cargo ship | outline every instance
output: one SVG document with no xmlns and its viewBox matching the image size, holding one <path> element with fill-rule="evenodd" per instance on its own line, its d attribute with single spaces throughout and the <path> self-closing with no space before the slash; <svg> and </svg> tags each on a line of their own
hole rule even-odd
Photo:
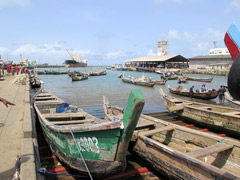
<svg viewBox="0 0 240 180">
<path fill-rule="evenodd" d="M 88 63 L 86 59 L 80 58 L 82 57 L 72 55 L 67 49 L 66 49 L 71 58 L 70 60 L 65 60 L 64 65 L 65 63 L 65 67 L 86 67 Z"/>
</svg>

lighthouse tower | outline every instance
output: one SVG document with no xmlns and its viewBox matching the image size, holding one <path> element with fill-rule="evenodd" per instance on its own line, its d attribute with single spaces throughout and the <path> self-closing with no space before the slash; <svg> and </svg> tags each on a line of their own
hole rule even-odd
<svg viewBox="0 0 240 180">
<path fill-rule="evenodd" d="M 162 56 L 167 55 L 167 51 L 168 41 L 159 41 L 158 44 L 158 56 Z"/>
</svg>

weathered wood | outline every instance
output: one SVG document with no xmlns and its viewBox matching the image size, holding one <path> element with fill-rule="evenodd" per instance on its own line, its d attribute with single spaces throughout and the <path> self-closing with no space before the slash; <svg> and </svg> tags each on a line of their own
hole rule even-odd
<svg viewBox="0 0 240 180">
<path fill-rule="evenodd" d="M 174 113 L 184 118 L 204 126 L 207 128 L 214 128 L 214 129 L 223 131 L 226 133 L 232 134 L 235 136 L 240 136 L 240 113 L 237 109 L 219 105 L 212 105 L 203 103 L 188 101 L 173 97 L 164 93 L 162 89 L 160 89 L 160 93 L 165 105 L 169 111 Z M 179 105 L 183 104 L 183 109 L 181 110 L 182 107 Z M 180 101 L 182 103 L 176 103 L 176 101 Z"/>
<path fill-rule="evenodd" d="M 220 143 L 216 144 L 212 146 L 207 147 L 202 149 L 200 149 L 187 153 L 187 155 L 195 158 L 200 158 L 205 157 L 214 153 L 216 153 L 227 150 L 233 148 L 233 145 L 231 145 L 223 143 Z"/>
<path fill-rule="evenodd" d="M 56 122 L 52 121 L 50 122 L 55 125 L 72 124 L 82 124 L 88 122 L 92 122 L 95 120 L 74 120 L 70 121 L 54 121 Z"/>
<path fill-rule="evenodd" d="M 56 113 L 48 114 L 44 114 L 42 115 L 46 118 L 64 118 L 79 117 L 83 117 L 84 119 L 85 115 L 84 114 L 79 112 L 80 113 Z"/>
<path fill-rule="evenodd" d="M 174 127 L 170 126 L 167 126 L 163 127 L 156 129 L 143 132 L 139 133 L 139 135 L 144 136 L 151 136 L 156 133 L 167 131 L 171 131 L 174 130 Z"/>
<path fill-rule="evenodd" d="M 180 105 L 178 105 L 170 107 L 169 110 L 170 112 L 179 111 L 184 109 L 184 105 L 182 104 Z"/>
<path fill-rule="evenodd" d="M 136 129 L 141 129 L 154 126 L 155 123 L 152 122 L 146 119 L 141 118 L 141 115 L 137 125 Z"/>
</svg>

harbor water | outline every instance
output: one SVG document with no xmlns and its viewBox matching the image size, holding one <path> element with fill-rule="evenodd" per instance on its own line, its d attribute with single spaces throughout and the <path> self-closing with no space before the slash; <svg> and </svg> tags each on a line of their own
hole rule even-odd
<svg viewBox="0 0 240 180">
<path fill-rule="evenodd" d="M 87 80 L 79 81 L 73 81 L 67 74 L 57 75 L 39 75 L 40 79 L 44 82 L 44 88 L 49 91 L 53 93 L 65 101 L 74 105 L 81 108 L 87 112 L 95 116 L 102 118 L 104 117 L 104 113 L 102 104 L 103 102 L 103 96 L 107 97 L 111 105 L 118 106 L 124 108 L 126 107 L 129 95 L 132 89 L 141 89 L 144 97 L 145 105 L 142 113 L 147 113 L 167 111 L 160 96 L 159 89 L 162 87 L 165 93 L 169 93 L 168 89 L 168 85 L 175 88 L 177 86 L 178 80 L 171 80 L 167 81 L 165 85 L 156 85 L 153 87 L 147 87 L 130 84 L 123 82 L 119 77 L 118 79 L 118 74 L 121 73 L 125 76 L 129 75 L 137 78 L 138 77 L 145 76 L 150 77 L 154 80 L 160 80 L 160 75 L 156 73 L 141 72 L 127 71 L 117 71 L 107 70 L 107 75 L 99 76 L 90 76 Z M 220 87 L 220 85 L 227 85 L 227 76 L 215 76 L 194 74 L 193 76 L 192 74 L 188 76 L 197 77 L 213 77 L 213 81 L 210 83 L 191 81 L 182 84 L 184 88 L 188 89 L 194 84 L 194 90 L 200 89 L 203 84 L 207 85 L 207 89 L 214 89 L 218 90 Z M 105 67 L 89 67 L 85 68 L 74 68 L 70 69 L 62 68 L 51 69 L 57 71 L 71 71 L 90 72 L 94 72 L 100 70 L 105 70 Z M 203 99 L 202 102 L 214 104 L 218 103 L 218 98 L 207 101 Z M 40 67 L 37 71 L 51 70 L 49 69 L 40 69 Z M 180 97 L 185 99 L 190 100 L 190 98 L 186 97 Z M 201 101 L 197 99 L 192 99 L 197 101 Z"/>
</svg>

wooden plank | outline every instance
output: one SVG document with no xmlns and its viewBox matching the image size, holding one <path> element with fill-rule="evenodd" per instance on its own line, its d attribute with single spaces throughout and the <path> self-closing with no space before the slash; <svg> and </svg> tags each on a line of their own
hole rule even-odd
<svg viewBox="0 0 240 180">
<path fill-rule="evenodd" d="M 231 145 L 223 143 L 220 143 L 201 149 L 196 150 L 185 154 L 188 154 L 186 155 L 196 158 L 200 158 L 205 157 L 214 153 L 216 153 L 227 150 L 233 148 L 233 145 Z"/>
<path fill-rule="evenodd" d="M 42 115 L 46 118 L 66 118 L 77 117 L 81 117 L 85 118 L 85 115 L 83 113 L 79 112 L 77 113 L 58 113 L 44 114 Z"/>
<path fill-rule="evenodd" d="M 183 110 L 184 108 L 184 104 L 179 104 L 181 105 L 177 105 L 169 107 L 169 111 L 171 112 Z"/>
<path fill-rule="evenodd" d="M 146 131 L 139 133 L 139 135 L 144 136 L 152 136 L 153 134 L 165 131 L 169 131 L 174 130 L 174 127 L 170 126 L 166 126 L 159 128 L 147 131 Z"/>
<path fill-rule="evenodd" d="M 56 125 L 67 124 L 80 124 L 88 122 L 92 122 L 95 120 L 91 119 L 93 120 L 80 120 L 66 121 L 51 121 L 51 123 Z"/>
<path fill-rule="evenodd" d="M 140 117 L 140 118 L 136 127 L 136 129 L 140 129 L 150 127 L 155 125 L 155 123 L 150 121 L 151 120 L 144 119 Z"/>
</svg>

